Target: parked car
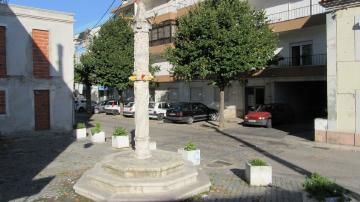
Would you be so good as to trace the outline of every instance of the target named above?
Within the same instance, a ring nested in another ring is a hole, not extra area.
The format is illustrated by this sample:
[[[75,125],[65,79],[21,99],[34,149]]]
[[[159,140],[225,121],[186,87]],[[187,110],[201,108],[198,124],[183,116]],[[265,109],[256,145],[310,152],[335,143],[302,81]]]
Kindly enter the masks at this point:
[[[165,118],[163,117],[166,117],[166,113],[168,108],[169,108],[169,103],[163,102],[150,102],[149,105],[149,118],[161,120]]]
[[[108,101],[107,101],[104,107],[105,112],[108,116],[110,114],[115,115],[119,115],[121,110],[120,109],[120,105],[119,101],[115,100],[110,100]]]
[[[272,103],[274,104],[260,105],[255,111],[251,111],[244,117],[244,121],[243,124],[246,125],[265,126],[263,127],[271,128],[273,124],[286,123],[294,120],[294,113],[292,109],[288,104],[278,103]]]
[[[134,117],[135,113],[135,104],[134,102],[130,102],[128,103],[124,106],[123,115],[123,116],[128,117]]]
[[[105,113],[105,106],[108,101],[107,99],[106,101],[102,101],[98,103],[98,104],[94,106],[94,113],[96,114],[101,113]]]
[[[74,102],[75,106],[75,110],[76,112],[80,112],[81,113],[86,111],[86,101],[85,99],[81,99],[79,100],[75,100]],[[91,101],[92,112],[94,112],[95,106],[98,104],[95,101]]]
[[[197,103],[179,102],[181,103],[176,103],[170,104],[170,108],[167,111],[166,116],[165,118],[170,121],[175,122],[181,122],[191,124],[196,121],[218,120],[218,111],[214,109],[212,109],[201,103]]]

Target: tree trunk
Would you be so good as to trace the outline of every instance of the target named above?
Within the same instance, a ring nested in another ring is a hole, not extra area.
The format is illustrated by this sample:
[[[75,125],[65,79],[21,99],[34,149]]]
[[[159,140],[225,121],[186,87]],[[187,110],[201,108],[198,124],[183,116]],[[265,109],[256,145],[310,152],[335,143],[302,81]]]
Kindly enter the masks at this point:
[[[91,104],[92,106],[91,99],[91,84],[85,84],[86,90],[85,94],[87,95],[85,95],[86,101],[86,110],[88,114],[92,114],[92,108]]]
[[[123,90],[117,90],[119,95],[119,99],[120,97],[119,102],[120,110],[120,114],[123,114],[124,106],[124,105]]]
[[[224,90],[225,88],[224,87],[220,87],[220,104],[219,109],[220,107],[219,112],[219,122],[220,120],[219,126],[221,129],[225,127],[225,122],[224,113],[225,101],[224,103],[225,98],[223,97],[225,97]]]

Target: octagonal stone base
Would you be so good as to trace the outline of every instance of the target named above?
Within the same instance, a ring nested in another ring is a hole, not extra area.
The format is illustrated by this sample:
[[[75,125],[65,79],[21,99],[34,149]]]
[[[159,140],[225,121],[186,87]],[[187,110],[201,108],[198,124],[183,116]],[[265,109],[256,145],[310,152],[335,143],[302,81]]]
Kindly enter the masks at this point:
[[[178,153],[156,150],[152,152],[152,157],[145,160],[136,159],[134,151],[129,151],[113,154],[107,157],[85,173],[74,186],[75,192],[86,197],[96,201],[173,201],[182,200],[204,192],[209,191],[210,185],[210,180],[206,175],[188,162],[183,160]]]

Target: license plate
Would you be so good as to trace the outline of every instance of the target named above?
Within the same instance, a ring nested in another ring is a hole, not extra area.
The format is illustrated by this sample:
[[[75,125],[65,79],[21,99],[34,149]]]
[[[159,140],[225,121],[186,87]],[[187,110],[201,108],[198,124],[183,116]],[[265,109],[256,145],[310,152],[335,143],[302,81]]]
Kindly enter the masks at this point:
[[[174,113],[169,113],[169,115],[173,116],[177,114]]]
[[[249,120],[249,122],[254,123],[257,121],[255,120]]]

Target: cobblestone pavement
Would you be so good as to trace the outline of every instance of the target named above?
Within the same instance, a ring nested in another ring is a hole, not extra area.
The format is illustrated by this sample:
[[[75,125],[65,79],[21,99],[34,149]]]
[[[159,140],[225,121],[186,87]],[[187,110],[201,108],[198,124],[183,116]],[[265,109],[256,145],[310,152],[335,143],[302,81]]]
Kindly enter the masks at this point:
[[[242,129],[236,124],[223,131],[216,131],[211,124],[203,123],[197,123],[191,126],[184,124],[173,124],[151,121],[150,131],[152,140],[157,142],[158,149],[175,151],[191,140],[201,149],[201,167],[210,176],[212,183],[211,191],[206,195],[193,198],[192,201],[242,201],[246,202],[255,201],[263,202],[272,201],[302,201],[302,184],[305,175],[315,171],[333,179],[341,185],[349,189],[357,196],[360,191],[360,172],[355,168],[360,168],[360,152],[314,147],[305,140],[289,138],[284,131],[270,130],[259,128]],[[111,135],[115,127],[122,126],[130,131],[134,129],[133,119],[129,119],[115,116],[96,115],[88,122],[88,126],[94,125],[95,121],[101,122],[104,130],[107,134],[107,144],[91,144],[89,140],[81,141],[75,141],[70,134],[54,133],[18,134],[10,136],[0,137],[0,201],[90,201],[75,194],[72,187],[84,171],[90,168],[108,154],[123,151],[111,149]],[[273,185],[269,187],[250,187],[243,180],[245,162],[256,157],[263,158],[273,166]]]

